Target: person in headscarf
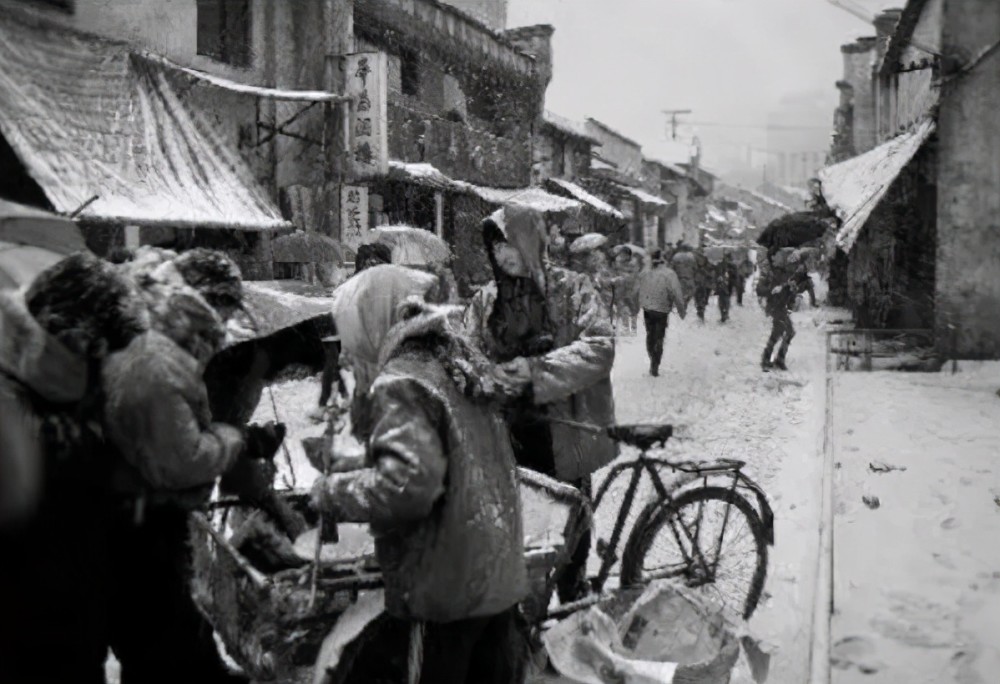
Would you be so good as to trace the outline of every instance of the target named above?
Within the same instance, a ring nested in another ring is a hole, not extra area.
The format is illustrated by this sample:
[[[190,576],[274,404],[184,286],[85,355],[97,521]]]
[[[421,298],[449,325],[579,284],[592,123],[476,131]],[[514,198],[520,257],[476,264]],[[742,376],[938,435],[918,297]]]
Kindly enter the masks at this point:
[[[433,276],[399,266],[385,265],[371,268],[337,289],[332,310],[346,352],[354,361],[361,391],[368,398],[370,419],[364,468],[321,477],[313,487],[314,507],[339,521],[368,523],[375,538],[377,556],[385,582],[385,609],[390,619],[405,622],[423,653],[419,682],[434,682],[515,684],[524,681],[527,642],[522,633],[517,605],[528,593],[522,522],[514,455],[498,401],[499,387],[492,381],[491,364],[462,334],[460,308],[429,305],[426,298],[435,299]],[[381,650],[380,659],[392,657]]]
[[[365,440],[370,432],[369,401],[369,390],[376,375],[378,347],[391,324],[392,307],[410,295],[429,296],[439,287],[439,280],[432,274],[402,266],[386,264],[373,265],[375,277],[384,278],[380,285],[385,296],[379,300],[372,299],[367,306],[348,306],[344,303],[359,300],[371,276],[361,277],[360,273],[339,286],[335,292],[336,301],[341,302],[338,315],[334,317],[340,340],[341,357],[345,365],[351,369],[355,384],[350,413],[353,434],[360,440]]]
[[[100,363],[141,333],[147,321],[131,299],[129,288],[110,265],[88,253],[76,253],[43,270],[26,289],[0,292],[0,460],[6,467],[0,475],[0,490],[16,485],[16,500],[3,493],[0,539],[0,680],[7,682],[58,681],[103,684],[108,645],[108,456],[101,432]]]
[[[216,480],[232,467],[245,448],[242,428],[213,420],[203,374],[208,363],[224,342],[226,320],[242,305],[242,284],[236,264],[222,252],[199,249],[179,254],[166,250],[143,248],[119,268],[135,283],[138,298],[149,316],[149,328],[120,351],[108,356],[102,368],[105,431],[117,454],[115,476],[116,505],[112,521],[112,556],[111,647],[121,664],[121,684],[189,681],[237,682],[246,680],[229,673],[215,646],[212,627],[199,612],[190,594],[192,560],[188,534],[188,512],[206,501]]]
[[[501,379],[518,399],[507,410],[518,464],[589,490],[591,473],[610,462],[617,454],[616,444],[603,433],[586,431],[562,421],[606,427],[614,423],[614,404],[610,377],[615,351],[609,311],[588,276],[546,264],[546,228],[543,216],[533,209],[509,206],[488,217],[483,224],[484,242],[495,279],[475,293],[465,312],[465,327],[470,338],[499,366]],[[586,591],[585,572],[590,540],[588,531],[575,551],[573,561],[558,581],[561,600],[571,600]]]

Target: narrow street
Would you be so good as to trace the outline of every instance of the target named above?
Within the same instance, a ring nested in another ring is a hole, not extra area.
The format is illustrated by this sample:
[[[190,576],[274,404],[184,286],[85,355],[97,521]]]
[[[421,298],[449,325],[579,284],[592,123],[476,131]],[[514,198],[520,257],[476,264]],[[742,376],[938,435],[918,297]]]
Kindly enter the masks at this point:
[[[819,535],[822,436],[824,404],[823,311],[806,309],[793,315],[797,332],[791,348],[788,373],[761,373],[759,366],[760,352],[769,331],[769,322],[749,293],[742,308],[734,306],[730,322],[720,325],[717,308],[710,308],[702,325],[691,311],[686,321],[671,317],[660,378],[650,377],[643,337],[620,338],[613,375],[618,422],[670,421],[684,438],[669,445],[669,455],[706,459],[728,457],[746,460],[748,474],[764,487],[775,511],[775,545],[770,551],[769,570],[762,603],[750,621],[750,631],[772,655],[770,682],[807,682]],[[597,517],[600,531],[605,536],[615,513],[614,506],[603,506]]]

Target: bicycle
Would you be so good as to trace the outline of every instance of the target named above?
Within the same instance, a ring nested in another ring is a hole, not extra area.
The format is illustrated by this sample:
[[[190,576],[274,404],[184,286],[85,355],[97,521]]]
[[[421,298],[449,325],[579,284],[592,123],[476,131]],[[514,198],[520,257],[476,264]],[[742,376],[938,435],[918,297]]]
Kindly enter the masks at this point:
[[[767,573],[768,547],[774,545],[773,513],[762,488],[742,472],[746,462],[733,459],[722,459],[710,462],[673,461],[647,453],[655,446],[664,447],[673,434],[673,426],[668,424],[617,425],[605,428],[572,422],[576,427],[605,433],[617,442],[637,448],[640,453],[636,458],[614,464],[592,498],[592,509],[596,511],[614,483],[627,471],[631,472],[609,541],[598,539],[596,545],[601,562],[597,575],[589,579],[593,595],[549,611],[548,618],[564,615],[597,602],[618,559],[617,551],[643,473],[649,474],[656,496],[642,508],[626,540],[621,559],[620,584],[624,587],[642,585],[657,579],[683,578],[689,587],[713,586],[723,603],[741,603],[739,613],[748,620],[759,603]],[[683,475],[669,489],[659,472],[663,467]],[[756,501],[759,511],[738,490],[750,491]],[[739,533],[746,529],[752,548],[741,548],[737,545],[748,539]],[[655,552],[667,550],[666,560],[657,560]],[[708,526],[719,521],[721,525],[713,533]],[[753,561],[753,568],[742,567],[741,561]],[[736,562],[722,567],[723,560]],[[719,581],[726,581],[721,591]]]

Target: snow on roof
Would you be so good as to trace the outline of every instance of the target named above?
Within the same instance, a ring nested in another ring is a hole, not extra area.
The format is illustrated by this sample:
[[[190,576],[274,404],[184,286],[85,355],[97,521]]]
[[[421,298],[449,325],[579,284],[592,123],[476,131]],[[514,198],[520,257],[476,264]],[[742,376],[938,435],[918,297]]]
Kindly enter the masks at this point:
[[[671,205],[672,203],[649,193],[639,188],[624,186],[618,186],[623,190],[632,195],[644,203],[653,205],[666,207]]]
[[[409,163],[390,159],[388,177],[393,180],[407,180],[420,185],[424,185],[439,189],[455,188],[456,182],[429,163]]]
[[[609,126],[591,117],[587,117],[587,124],[597,128],[607,134],[617,138],[621,141],[635,147],[641,148],[641,144],[630,138],[620,133]]]
[[[934,130],[933,120],[926,120],[915,129],[899,136],[861,155],[822,169],[819,173],[822,193],[828,205],[841,218],[842,224],[836,238],[837,245],[845,251],[850,251],[867,220],[899,174],[911,160]]]
[[[763,202],[771,206],[790,213],[795,211],[794,209],[775,199],[757,191],[751,190],[746,190],[750,195]]]
[[[576,199],[581,201],[591,206],[596,210],[603,213],[622,220],[625,216],[618,210],[606,202],[597,197],[578,185],[566,180],[555,178],[551,178],[547,181],[554,184],[569,193]]]
[[[137,224],[160,224],[263,230],[288,226],[279,210],[258,185],[243,160],[199,113],[187,109],[170,83],[164,67],[136,56],[123,44],[89,38],[75,32],[21,19],[17,13],[4,11],[0,31],[0,132],[58,213],[71,214],[88,202],[79,218]]]
[[[712,220],[719,223],[727,223],[728,219],[725,213],[717,207],[713,205],[709,205],[707,208],[707,215]]]
[[[600,146],[602,143],[588,132],[584,124],[562,116],[548,110],[544,110],[543,117],[544,122],[562,132],[569,135],[584,139],[596,146]]]
[[[569,211],[574,212],[580,210],[583,206],[581,202],[549,193],[539,187],[532,187],[517,189],[502,189],[482,187],[469,184],[465,184],[471,192],[489,203],[500,205],[516,205],[527,206],[543,212]]]

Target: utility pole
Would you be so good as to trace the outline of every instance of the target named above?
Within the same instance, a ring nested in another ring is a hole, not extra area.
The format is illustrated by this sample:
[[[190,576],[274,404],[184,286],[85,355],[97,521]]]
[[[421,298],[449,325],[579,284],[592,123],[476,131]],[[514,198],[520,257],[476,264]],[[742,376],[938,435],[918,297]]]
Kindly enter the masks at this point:
[[[687,114],[691,114],[693,110],[685,109],[683,110],[663,110],[663,113],[670,117],[671,137],[672,141],[677,139],[677,135],[678,115]]]

